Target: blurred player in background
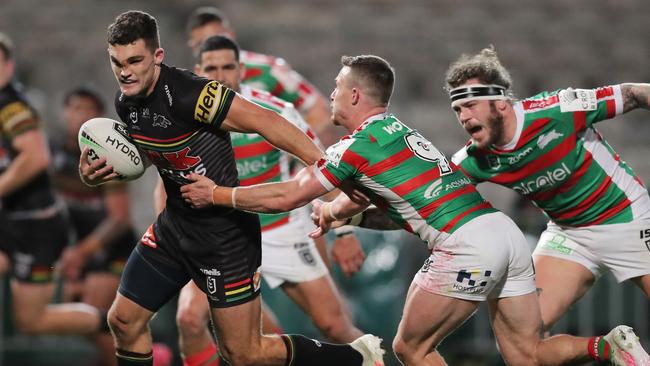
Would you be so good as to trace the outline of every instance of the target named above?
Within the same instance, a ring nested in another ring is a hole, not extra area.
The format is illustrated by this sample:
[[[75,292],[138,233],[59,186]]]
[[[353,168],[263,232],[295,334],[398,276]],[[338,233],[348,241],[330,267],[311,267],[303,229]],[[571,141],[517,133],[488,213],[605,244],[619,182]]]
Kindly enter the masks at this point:
[[[196,209],[181,197],[180,187],[189,182],[187,177],[193,173],[204,174],[224,185],[235,186],[239,184],[229,131],[258,133],[270,142],[308,163],[318,160],[323,153],[303,132],[276,113],[252,103],[221,84],[164,64],[164,51],[160,46],[157,21],[149,14],[139,11],[129,11],[119,15],[108,28],[107,41],[111,67],[119,87],[115,101],[116,110],[137,146],[157,168],[164,182],[167,195],[165,208],[144,235],[128,259],[115,300],[109,311],[108,320],[115,339],[117,360],[120,366],[152,365],[150,323],[153,315],[192,279],[207,296],[212,320],[223,356],[233,365],[307,365],[374,366],[383,365],[379,339],[371,335],[362,336],[350,344],[338,345],[315,341],[300,335],[261,335],[260,330],[260,294],[261,236],[258,215],[221,208]],[[104,158],[88,163],[88,149],[84,149],[80,157],[80,175],[85,183],[91,185],[106,183],[118,176]]]
[[[93,335],[108,331],[104,313],[89,305],[79,303],[49,304],[54,293],[53,271],[54,265],[68,242],[68,223],[63,214],[63,205],[56,200],[47,170],[51,162],[49,148],[38,116],[12,81],[15,65],[10,38],[0,32],[0,270],[3,274],[11,270],[11,287],[15,324],[20,331],[27,334],[43,334],[47,333],[64,334]]]
[[[330,114],[328,102],[315,86],[294,70],[290,66],[284,59],[251,51],[241,50],[240,55],[240,61],[245,65],[245,72],[242,78],[242,84],[247,85],[259,90],[264,90],[285,101],[292,103],[299,111],[323,144],[327,146],[336,141],[339,135],[335,128],[330,124]],[[213,35],[225,35],[235,40],[236,34],[226,14],[214,7],[201,7],[194,10],[187,20],[188,45],[196,56],[202,41]],[[331,250],[333,260],[339,264],[344,274],[348,276],[359,270],[365,257],[359,242],[355,235],[352,227],[341,227],[336,230],[336,237]],[[316,244],[322,257],[329,266],[325,238],[315,238]]]
[[[539,289],[542,317],[547,331],[605,272],[611,271],[618,283],[629,279],[650,297],[650,198],[646,188],[636,174],[613,150],[595,128],[595,123],[639,108],[650,109],[650,84],[623,84],[593,89],[565,89],[549,93],[545,92],[521,101],[514,100],[510,89],[512,82],[508,72],[501,64],[493,48],[487,48],[475,55],[464,55],[449,67],[446,80],[453,108],[462,126],[472,138],[452,159],[474,183],[488,181],[511,188],[540,208],[550,220],[534,251],[537,285]]]
[[[262,235],[262,262],[261,273],[271,288],[281,286],[284,292],[310,316],[316,326],[328,340],[339,343],[348,343],[361,336],[362,332],[355,328],[325,265],[308,235],[313,225],[305,208],[288,213],[260,215]],[[196,74],[216,81],[230,88],[251,101],[279,113],[310,136],[314,136],[308,126],[291,104],[264,92],[239,84],[246,68],[239,60],[239,48],[233,40],[224,36],[213,36],[202,42],[197,57]],[[258,134],[232,132],[231,137],[241,186],[269,182],[278,182],[289,178],[291,157],[267,142]],[[184,362],[188,366],[208,365],[205,361],[213,357],[217,351],[206,329],[209,311],[205,296],[194,283],[190,282],[181,292],[177,316]]]
[[[583,338],[562,335],[540,340],[542,324],[534,280],[534,272],[525,238],[514,222],[483,199],[469,179],[426,139],[387,111],[394,84],[394,71],[387,61],[377,56],[361,55],[341,58],[342,67],[336,79],[336,87],[332,93],[332,122],[346,128],[350,134],[328,149],[326,157],[300,172],[290,181],[232,188],[219,186],[206,177],[194,174],[189,177],[194,183],[181,187],[182,196],[196,207],[218,205],[256,212],[281,212],[299,207],[339,186],[346,187],[352,181],[384,208],[394,223],[417,235],[428,244],[431,254],[413,280],[407,296],[403,314],[393,345],[398,358],[407,365],[445,365],[436,349],[443,339],[473,315],[481,302],[487,302],[492,326],[502,355],[508,365],[555,365],[585,362],[591,359],[606,360],[618,365],[649,365],[650,359],[629,327],[619,326],[603,337]],[[368,205],[357,205],[343,193],[332,203],[326,203],[320,208],[319,219],[330,221],[351,216]]]

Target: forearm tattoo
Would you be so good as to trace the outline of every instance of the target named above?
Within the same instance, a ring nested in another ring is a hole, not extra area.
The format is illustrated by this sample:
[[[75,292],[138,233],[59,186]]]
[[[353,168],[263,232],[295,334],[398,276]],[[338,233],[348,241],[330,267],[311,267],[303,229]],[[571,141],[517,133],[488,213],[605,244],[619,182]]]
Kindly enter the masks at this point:
[[[621,89],[623,101],[624,106],[623,111],[625,113],[636,108],[650,109],[650,106],[648,102],[648,99],[650,95],[650,84],[633,84],[629,83],[627,84],[621,84]]]

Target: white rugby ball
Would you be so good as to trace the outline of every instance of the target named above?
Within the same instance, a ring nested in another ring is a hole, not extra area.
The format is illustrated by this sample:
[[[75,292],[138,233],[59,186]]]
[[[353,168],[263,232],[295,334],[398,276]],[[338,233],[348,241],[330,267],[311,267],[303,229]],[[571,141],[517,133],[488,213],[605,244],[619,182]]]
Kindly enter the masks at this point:
[[[127,181],[136,179],[144,173],[145,169],[145,163],[137,148],[130,137],[126,125],[122,122],[107,118],[94,118],[85,122],[81,127],[78,134],[78,138],[79,146],[82,151],[85,146],[89,146],[88,161],[90,163],[105,156],[108,165],[112,165],[115,172],[118,173],[118,180]]]

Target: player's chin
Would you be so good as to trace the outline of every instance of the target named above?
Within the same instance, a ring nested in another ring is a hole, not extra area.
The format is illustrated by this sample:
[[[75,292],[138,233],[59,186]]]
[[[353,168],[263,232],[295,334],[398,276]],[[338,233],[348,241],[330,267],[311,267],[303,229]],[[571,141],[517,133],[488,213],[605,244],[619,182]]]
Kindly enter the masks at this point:
[[[132,97],[130,96],[136,96],[140,94],[141,90],[139,83],[120,83],[120,92],[126,96]]]

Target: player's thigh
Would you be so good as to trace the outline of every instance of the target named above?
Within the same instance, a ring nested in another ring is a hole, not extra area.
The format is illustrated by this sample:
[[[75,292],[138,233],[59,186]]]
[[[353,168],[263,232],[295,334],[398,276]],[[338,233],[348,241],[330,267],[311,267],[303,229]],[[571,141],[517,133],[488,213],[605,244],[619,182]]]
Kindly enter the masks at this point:
[[[54,293],[55,285],[53,282],[40,283],[24,282],[15,279],[11,281],[13,310],[15,318],[20,325],[26,322],[37,321],[45,311]]]
[[[422,359],[439,345],[442,340],[471,316],[477,309],[479,302],[451,297],[430,292],[413,283],[409,290],[403,312],[402,319],[399,325],[396,337],[396,352],[408,352],[410,357],[417,359]]]
[[[530,293],[525,295],[495,299],[490,299],[488,303],[492,325],[499,347],[501,353],[508,364],[523,365],[528,365],[533,364],[537,345],[539,342],[542,323],[538,300],[535,293]]]
[[[636,277],[631,279],[633,283],[635,283],[645,294],[649,299],[650,297],[650,275],[644,275],[642,276]]]
[[[347,314],[347,310],[344,305],[343,301],[330,275],[325,275],[317,279],[298,283],[285,283],[281,286],[285,293],[300,307],[309,315],[314,319],[337,319],[344,320]]]
[[[206,294],[192,281],[191,281],[181,289],[178,300],[177,317],[177,321],[180,327],[183,327],[189,324],[196,326],[205,326],[209,317],[210,308],[207,299]]]
[[[120,281],[120,277],[115,274],[107,272],[92,272],[87,274],[83,282],[82,289],[82,296],[81,301],[97,308],[105,311],[109,309],[112,303],[115,298]]]
[[[569,307],[583,296],[593,284],[595,280],[593,273],[580,263],[570,260],[558,257],[545,255],[537,255],[534,257],[535,271],[535,280],[539,295],[539,301],[543,322],[547,330],[565,314]]]
[[[253,300],[230,307],[211,308],[210,311],[216,334],[219,344],[226,354],[230,354],[248,347],[254,348],[260,344],[261,333],[260,332],[261,316],[260,297],[258,296]]]

